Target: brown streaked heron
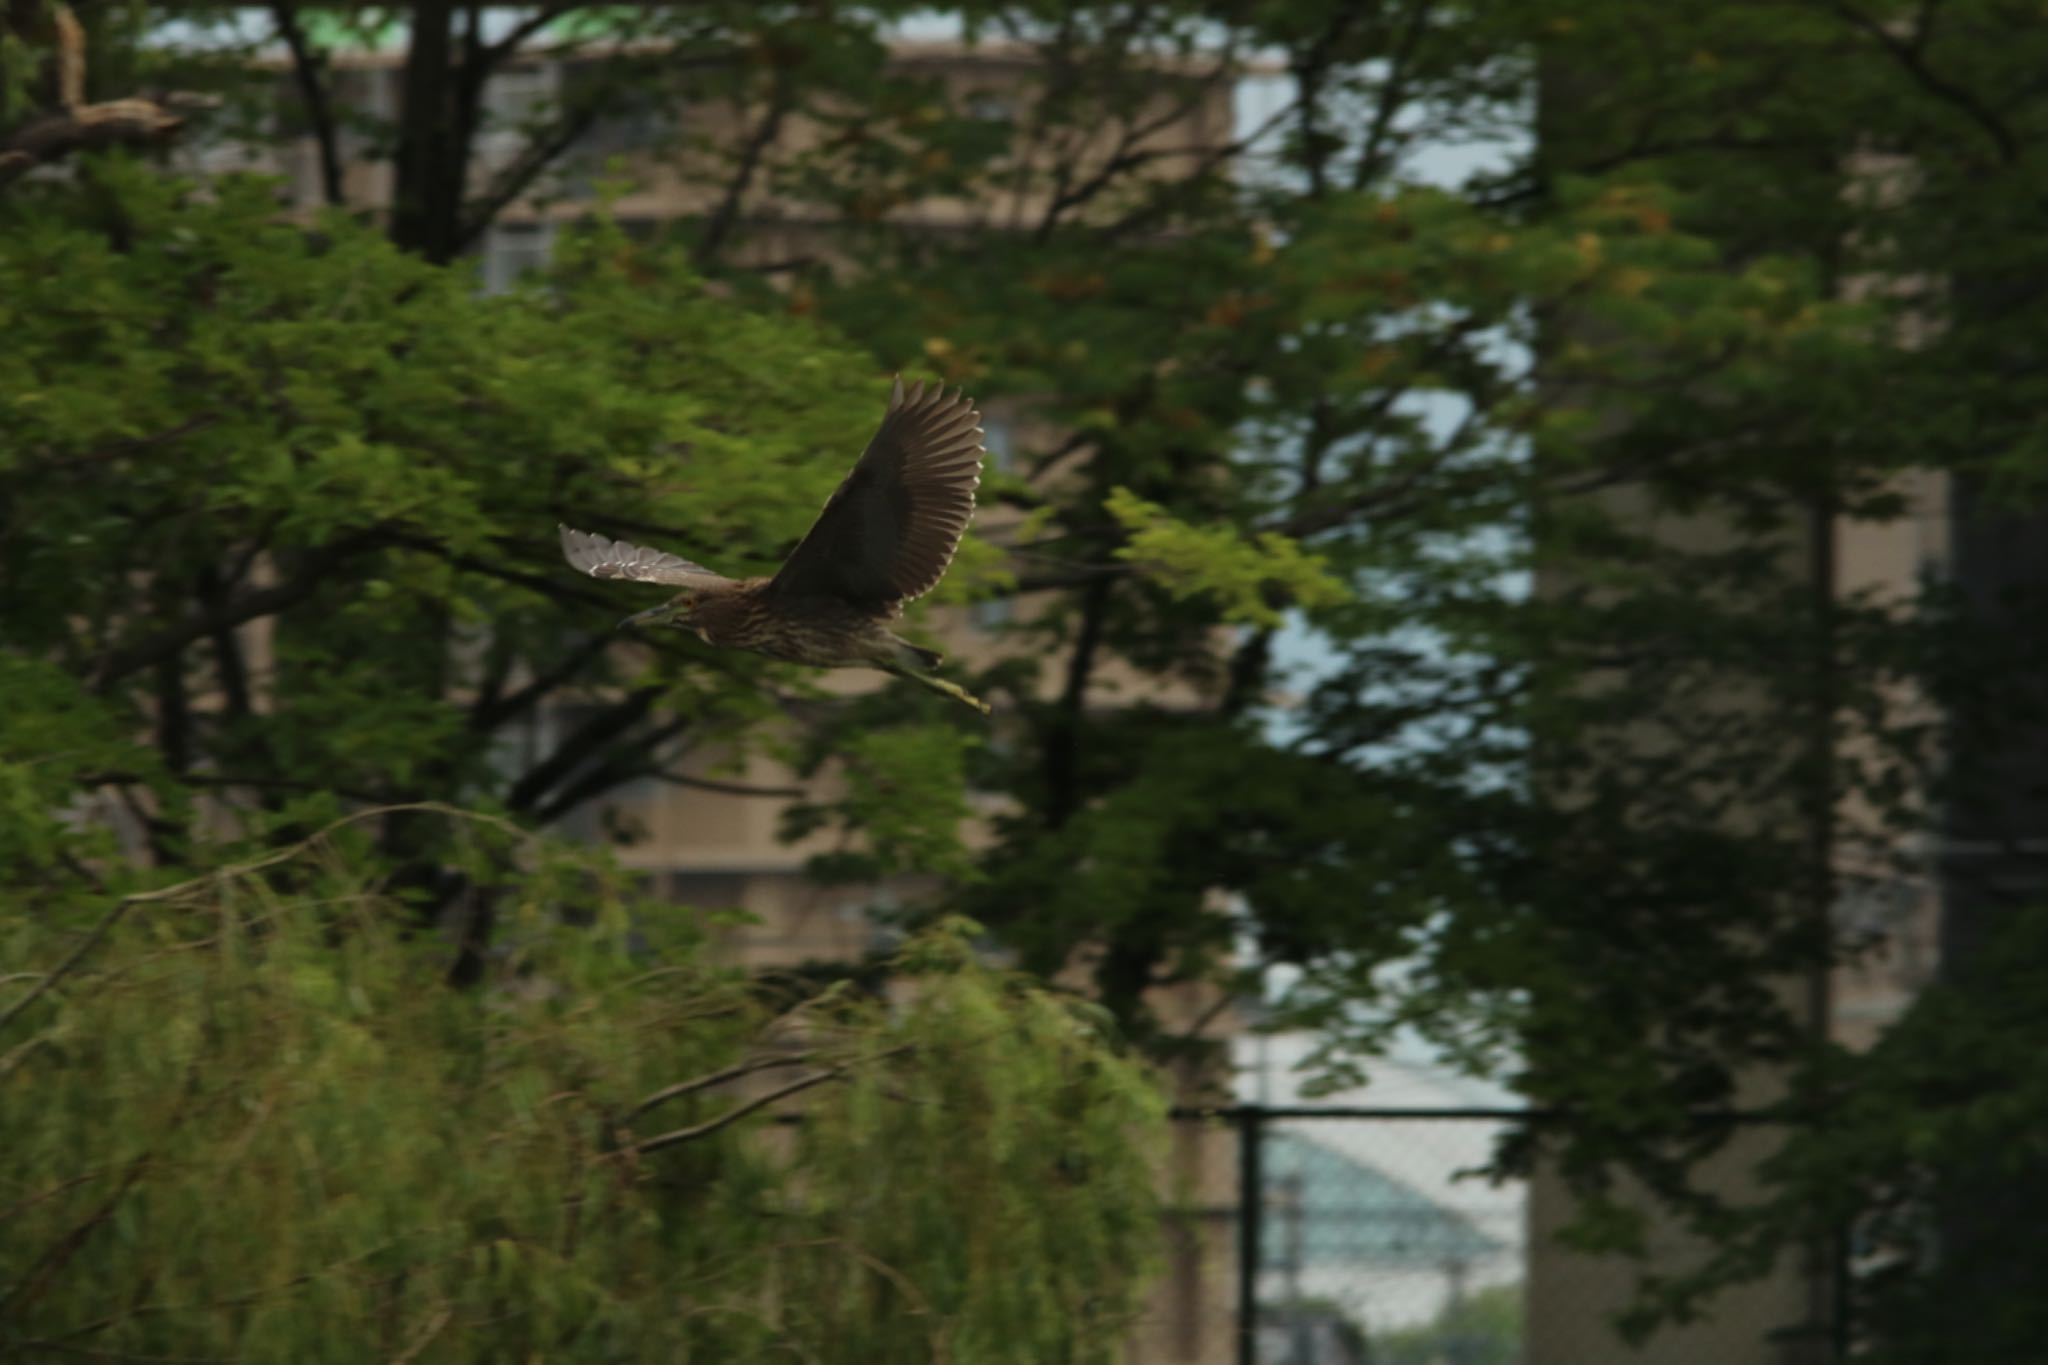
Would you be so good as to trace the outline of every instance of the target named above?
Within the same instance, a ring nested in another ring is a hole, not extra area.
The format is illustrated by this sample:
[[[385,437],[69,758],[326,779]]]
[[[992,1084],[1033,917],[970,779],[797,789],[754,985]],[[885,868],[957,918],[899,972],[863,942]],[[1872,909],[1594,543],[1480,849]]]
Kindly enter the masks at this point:
[[[594,577],[659,584],[682,589],[669,602],[622,620],[621,625],[665,625],[693,631],[709,644],[817,667],[870,667],[917,683],[988,713],[991,707],[955,684],[932,675],[943,656],[900,639],[889,629],[906,603],[928,592],[943,578],[973,513],[983,454],[978,410],[963,393],[917,383],[906,389],[899,377],[880,427],[808,532],[772,577],[735,580],[672,554],[561,526],[562,549],[570,565]]]

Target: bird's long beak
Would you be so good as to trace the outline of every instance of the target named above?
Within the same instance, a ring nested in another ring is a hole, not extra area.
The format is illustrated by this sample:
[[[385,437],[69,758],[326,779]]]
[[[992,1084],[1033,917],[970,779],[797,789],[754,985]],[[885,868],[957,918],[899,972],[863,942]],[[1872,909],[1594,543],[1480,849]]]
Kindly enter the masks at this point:
[[[641,625],[659,624],[669,619],[671,612],[670,603],[659,606],[630,615],[619,622],[616,629],[623,630]]]

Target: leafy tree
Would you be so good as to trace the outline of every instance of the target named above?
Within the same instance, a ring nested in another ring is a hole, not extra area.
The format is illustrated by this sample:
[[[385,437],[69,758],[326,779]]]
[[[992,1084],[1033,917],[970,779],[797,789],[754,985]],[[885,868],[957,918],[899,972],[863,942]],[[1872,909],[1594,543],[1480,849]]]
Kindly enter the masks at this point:
[[[431,1360],[739,1360],[786,1353],[821,1361],[1112,1359],[1156,1226],[1148,1151],[1133,1135],[1156,1130],[1158,1098],[1142,1067],[1110,1050],[1097,1021],[1039,987],[980,966],[960,925],[943,928],[905,950],[901,1006],[834,991],[776,1014],[737,972],[712,965],[697,921],[631,899],[617,870],[494,821],[436,810],[476,868],[513,866],[506,961],[488,996],[439,988],[440,951],[405,932],[411,917],[380,888],[370,813],[328,827],[300,844],[178,882],[124,876],[97,896],[113,906],[83,939],[50,910],[4,921],[9,962],[60,965],[3,1015],[0,1238],[0,1345],[11,1360],[73,1354],[354,1361],[400,1354]],[[803,1090],[812,1096],[803,1125],[778,1143],[758,1128],[766,1103]]]
[[[1424,1326],[1383,1333],[1372,1340],[1370,1359],[1377,1365],[1506,1365],[1521,1358],[1522,1286],[1502,1285],[1480,1290],[1446,1305],[1432,1322]]]
[[[1941,977],[1866,1055],[1824,1055],[1802,1081],[1805,1123],[1763,1173],[1769,1197],[1746,1210],[1693,1201],[1694,1223],[1722,1248],[1697,1274],[1654,1284],[1635,1326],[1699,1310],[1702,1290],[1752,1275],[1794,1253],[1848,1257],[1844,1330],[1881,1359],[2024,1356],[2039,1348],[2030,1190],[2041,1186],[2027,1085],[1993,1059],[2040,1046],[2034,1012],[2016,1004],[2037,974],[2043,713],[2037,630],[2048,566],[2040,557],[2039,308],[2042,281],[2035,174],[2045,106],[2021,71],[2038,56],[1996,5],[1881,5],[1678,5],[1650,31],[1601,6],[1576,10],[1558,56],[1548,140],[1558,165],[1614,167],[1676,186],[1735,253],[1799,253],[1841,294],[1862,297],[1879,340],[1853,402],[1832,406],[1833,435],[1811,457],[1819,467],[1941,471],[1937,504],[1913,509],[1943,536],[1933,584],[1876,620],[1835,611],[1831,627],[1843,647],[1830,688],[1831,719],[1884,716],[1902,751],[1942,756],[1891,772],[1842,761],[1839,741],[1817,778],[1878,842],[1877,867],[1939,890]],[[1853,894],[1867,872],[1838,828],[1829,888]],[[1890,698],[1856,689],[1885,671],[1907,684]],[[1817,483],[1807,496],[1828,512],[1845,506],[1840,488]]]

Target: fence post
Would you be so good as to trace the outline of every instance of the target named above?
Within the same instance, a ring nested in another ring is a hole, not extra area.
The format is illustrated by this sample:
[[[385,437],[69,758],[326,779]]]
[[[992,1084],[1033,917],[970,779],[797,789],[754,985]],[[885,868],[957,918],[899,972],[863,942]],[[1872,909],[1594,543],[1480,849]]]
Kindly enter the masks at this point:
[[[1840,1365],[1850,1359],[1853,1345],[1852,1261],[1853,1253],[1852,1228],[1846,1218],[1834,1227],[1831,1238],[1831,1296],[1829,1365]]]
[[[1262,1252],[1261,1240],[1264,1204],[1261,1140],[1263,1111],[1256,1105],[1240,1105],[1237,1110],[1239,1138],[1238,1317],[1238,1365],[1257,1365],[1258,1283]]]

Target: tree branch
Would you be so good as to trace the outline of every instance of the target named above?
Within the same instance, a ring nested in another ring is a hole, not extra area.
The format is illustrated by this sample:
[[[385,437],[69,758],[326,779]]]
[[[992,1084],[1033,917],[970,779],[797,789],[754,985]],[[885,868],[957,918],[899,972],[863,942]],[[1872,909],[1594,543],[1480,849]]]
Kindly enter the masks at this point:
[[[672,1100],[705,1090],[735,1079],[768,1070],[808,1065],[814,1054],[806,1053],[760,1058],[726,1067],[721,1070],[668,1086],[649,1095],[630,1111],[628,1118],[636,1118]]]
[[[0,1013],[0,1031],[32,1005],[79,965],[82,961],[109,933],[140,897],[122,897],[93,926],[71,952],[22,996]]]
[[[390,544],[432,555],[458,567],[525,588],[552,600],[586,606],[603,606],[609,599],[596,590],[580,586],[588,580],[572,575],[541,575],[454,551],[444,544],[430,537],[411,532],[397,531],[386,535]]]
[[[486,732],[494,729],[532,707],[549,693],[562,686],[608,650],[616,642],[612,635],[599,634],[590,637],[545,673],[539,674],[511,693],[489,699],[481,698],[471,711],[469,726],[473,731]]]
[[[632,1150],[639,1154],[648,1154],[713,1134],[775,1102],[840,1077],[844,1070],[836,1068],[800,1078],[704,1122],[637,1142]]]
[[[184,621],[147,639],[105,654],[96,672],[93,687],[102,692],[127,675],[171,657],[195,641],[289,607],[314,594],[335,565],[375,543],[374,534],[366,532],[312,552],[294,575],[281,583],[232,598],[188,616]]]
[[[1045,741],[1046,812],[1049,824],[1056,828],[1065,824],[1079,807],[1078,772],[1083,727],[1086,723],[1086,695],[1103,636],[1113,580],[1100,577],[1085,588],[1081,608],[1081,621],[1062,694],[1057,703],[1058,719]]]
[[[1234,51],[1226,51],[1212,71],[1192,81],[1193,92],[1150,120],[1127,120],[1119,132],[1116,146],[1096,171],[1076,185],[1063,164],[1055,191],[1037,227],[1036,235],[1042,242],[1053,232],[1064,214],[1093,200],[1125,173],[1174,155],[1200,154],[1204,149],[1193,147],[1169,148],[1146,148],[1139,146],[1146,138],[1184,121],[1210,94],[1215,83],[1225,78],[1235,67]]]
[[[656,780],[672,785],[743,797],[795,799],[808,795],[806,789],[801,787],[765,787],[686,775],[669,771],[653,773]]]
[[[458,236],[458,250],[472,246],[506,208],[519,199],[548,167],[552,165],[598,122],[611,105],[602,90],[583,97],[574,107],[560,110],[553,125],[534,136],[509,163],[496,172],[485,192],[465,205],[463,221]]]
[[[1302,168],[1309,179],[1309,198],[1322,199],[1327,192],[1328,161],[1332,151],[1319,124],[1320,100],[1323,83],[1335,62],[1336,49],[1350,27],[1367,12],[1365,6],[1341,5],[1334,9],[1329,25],[1289,64],[1301,95],[1296,103],[1301,140]]]
[[[557,2],[541,6],[531,15],[517,24],[496,42],[483,47],[479,53],[481,70],[486,74],[516,54],[523,44],[553,22],[582,7],[580,0],[557,0]]]
[[[159,446],[217,425],[221,419],[217,413],[204,413],[152,434],[121,440],[95,450],[60,460],[31,466],[35,470],[55,473],[99,466],[127,456],[142,453]]]
[[[474,95],[474,74],[456,65],[453,0],[416,0],[410,9],[410,39],[400,74],[399,124],[392,162],[392,193],[388,229],[392,242],[437,264],[446,264],[458,256],[462,192],[471,164],[465,114],[458,113],[458,100],[467,104]]]
[[[1864,14],[1843,0],[1834,0],[1827,6],[1847,23],[1869,37],[1929,93],[1960,111],[1980,128],[1997,147],[2002,161],[2008,164],[2016,162],[2021,156],[2017,141],[1998,115],[1967,89],[1950,81],[1929,67],[1917,44],[1903,41],[1884,24]]]
[[[1412,0],[1402,34],[1388,62],[1388,75],[1383,83],[1366,139],[1353,170],[1352,187],[1356,190],[1366,189],[1380,174],[1395,119],[1403,105],[1412,59],[1427,29],[1427,20],[1433,8],[1433,0]]]
[[[635,690],[607,709],[593,716],[562,742],[552,754],[514,782],[506,797],[507,808],[517,811],[529,810],[538,805],[542,797],[580,765],[594,747],[615,738],[629,729],[646,715],[663,689],[647,685]]]
[[[734,174],[692,254],[693,261],[701,268],[715,261],[735,223],[746,191],[750,188],[769,147],[773,145],[795,103],[787,74],[778,68],[772,87],[768,109],[742,149]]]
[[[857,1063],[850,1061],[788,1083],[707,1121],[646,1139],[636,1144],[633,1149],[636,1153],[646,1154],[712,1134],[777,1101],[829,1081],[840,1078]],[[782,1063],[777,1059],[757,1064],[747,1064],[673,1087],[649,1097],[634,1111],[636,1115],[677,1094],[683,1094],[753,1070],[761,1070]],[[878,1062],[913,1051],[917,1044],[905,1043],[858,1060],[862,1062]],[[791,1064],[806,1058],[791,1058]]]
[[[319,155],[323,196],[328,205],[341,206],[344,202],[341,161],[333,112],[320,73],[324,58],[310,48],[297,21],[296,4],[289,0],[276,0],[272,7],[274,19],[291,55],[294,77],[305,103]]]
[[[564,788],[552,799],[533,808],[534,818],[543,823],[551,823],[588,800],[594,799],[615,787],[639,777],[658,777],[660,773],[653,763],[643,759],[639,761],[601,763]],[[645,753],[651,753],[687,729],[692,718],[685,716],[657,727],[637,739],[638,746]]]

